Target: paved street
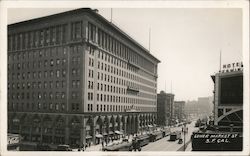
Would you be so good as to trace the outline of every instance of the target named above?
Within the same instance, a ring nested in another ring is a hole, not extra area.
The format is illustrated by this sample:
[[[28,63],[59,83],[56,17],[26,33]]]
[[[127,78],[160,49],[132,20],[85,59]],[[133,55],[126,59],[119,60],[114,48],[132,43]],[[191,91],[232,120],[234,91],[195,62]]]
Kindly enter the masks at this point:
[[[142,151],[176,151],[180,149],[184,144],[178,144],[178,140],[174,141],[169,141],[170,136],[168,136],[155,142],[152,142],[147,145],[143,147],[142,146]],[[188,133],[186,135],[185,142],[189,142],[190,141],[192,132],[197,129],[194,125],[195,122],[191,122],[193,123],[187,125],[188,129]],[[175,128],[171,128],[171,131],[181,130],[182,127],[173,127]],[[182,134],[182,139],[183,137],[183,132]]]

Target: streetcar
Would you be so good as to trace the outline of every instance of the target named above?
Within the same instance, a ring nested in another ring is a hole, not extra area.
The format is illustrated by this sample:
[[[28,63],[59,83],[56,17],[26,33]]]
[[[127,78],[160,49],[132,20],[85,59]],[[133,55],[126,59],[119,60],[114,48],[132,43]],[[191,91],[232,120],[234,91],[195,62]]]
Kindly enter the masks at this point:
[[[150,134],[150,138],[149,138],[151,142],[153,142],[162,138],[163,138],[163,132],[161,131],[157,131],[155,132],[154,132]]]
[[[132,143],[132,142],[121,142],[123,143],[115,144],[103,147],[102,150],[105,151],[132,151],[133,148]]]

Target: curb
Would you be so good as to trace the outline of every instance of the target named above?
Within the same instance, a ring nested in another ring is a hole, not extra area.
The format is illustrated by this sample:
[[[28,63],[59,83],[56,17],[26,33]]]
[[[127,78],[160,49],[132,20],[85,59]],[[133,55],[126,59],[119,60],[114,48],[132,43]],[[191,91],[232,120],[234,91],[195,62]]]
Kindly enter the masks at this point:
[[[184,145],[183,145],[176,151],[184,151]],[[185,143],[185,146],[186,148],[191,141],[191,138],[189,141]]]

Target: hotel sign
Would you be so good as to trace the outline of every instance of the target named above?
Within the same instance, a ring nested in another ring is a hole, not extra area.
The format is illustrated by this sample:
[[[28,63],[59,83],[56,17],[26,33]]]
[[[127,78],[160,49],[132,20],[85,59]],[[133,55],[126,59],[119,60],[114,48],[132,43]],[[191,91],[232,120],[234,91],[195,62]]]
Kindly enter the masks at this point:
[[[241,62],[236,62],[234,63],[228,64],[224,64],[222,69],[222,73],[229,72],[238,71],[242,71],[243,69],[243,63]]]

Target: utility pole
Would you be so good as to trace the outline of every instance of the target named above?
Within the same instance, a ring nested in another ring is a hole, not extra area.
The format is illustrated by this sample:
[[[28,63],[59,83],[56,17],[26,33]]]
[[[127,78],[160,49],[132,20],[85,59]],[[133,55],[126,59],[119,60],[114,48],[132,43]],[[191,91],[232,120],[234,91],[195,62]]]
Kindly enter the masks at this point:
[[[111,7],[111,22],[112,24],[113,13],[113,9]]]
[[[149,53],[150,51],[151,46],[150,48],[151,41],[151,28],[149,28]]]
[[[186,124],[184,124],[183,133],[184,131],[184,152],[186,147],[185,142],[186,144],[185,140],[186,130],[187,130],[186,128]]]
[[[221,51],[220,49],[220,54],[219,67],[219,73],[221,73]]]

